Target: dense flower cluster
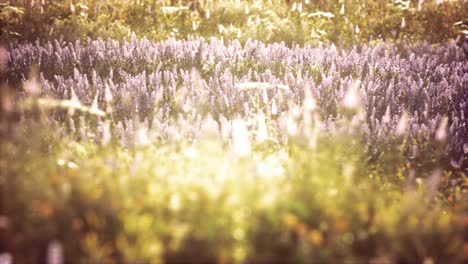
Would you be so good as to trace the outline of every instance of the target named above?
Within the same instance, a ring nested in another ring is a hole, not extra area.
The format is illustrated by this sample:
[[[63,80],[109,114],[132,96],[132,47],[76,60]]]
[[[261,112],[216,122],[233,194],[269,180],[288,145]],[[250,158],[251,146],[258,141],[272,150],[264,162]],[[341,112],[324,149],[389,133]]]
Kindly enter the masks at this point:
[[[51,42],[19,45],[9,48],[7,71],[11,79],[24,79],[31,66],[37,66],[43,94],[57,99],[73,101],[107,111],[111,122],[100,120],[97,125],[97,138],[107,137],[105,131],[125,144],[132,138],[148,141],[160,139],[196,138],[209,127],[206,122],[214,120],[219,124],[222,135],[228,135],[238,120],[244,120],[246,127],[271,131],[270,136],[280,141],[284,133],[297,133],[295,126],[302,130],[311,123],[309,119],[320,119],[326,129],[330,129],[342,119],[358,120],[371,154],[378,156],[380,150],[376,147],[400,138],[405,138],[407,155],[415,159],[426,156],[441,146],[452,167],[460,167],[468,149],[466,119],[468,104],[468,59],[462,49],[453,43],[435,47],[428,44],[403,47],[383,42],[342,51],[333,46],[309,46],[288,48],[284,43],[266,44],[251,39],[244,46],[236,41],[226,43],[217,39],[192,39],[180,41],[172,39],[157,43],[133,37],[131,41],[101,40],[89,40],[85,42]],[[75,121],[88,122],[83,117],[70,119],[72,129],[79,129]],[[314,112],[313,117],[297,114],[305,109]],[[257,122],[259,114],[267,124]],[[64,115],[56,114],[63,121]]]

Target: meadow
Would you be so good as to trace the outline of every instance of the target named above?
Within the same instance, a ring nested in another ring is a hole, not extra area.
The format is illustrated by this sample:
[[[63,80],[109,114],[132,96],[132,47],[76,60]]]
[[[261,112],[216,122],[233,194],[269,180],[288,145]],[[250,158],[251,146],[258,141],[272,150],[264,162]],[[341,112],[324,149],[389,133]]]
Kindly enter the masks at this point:
[[[1,36],[9,43],[0,49],[1,105],[0,120],[0,263],[427,263],[462,263],[468,260],[468,219],[467,186],[468,45],[463,1],[428,1],[340,1],[332,4],[326,1],[179,1],[179,5],[162,1],[116,1],[111,17],[101,18],[97,9],[112,8],[101,1],[61,2],[31,9],[11,2],[0,11]],[[387,22],[386,28],[361,25],[378,17]],[[54,20],[32,31],[26,23]],[[129,9],[142,15],[132,21]],[[448,26],[437,16],[455,20]],[[18,14],[2,23],[3,15]]]

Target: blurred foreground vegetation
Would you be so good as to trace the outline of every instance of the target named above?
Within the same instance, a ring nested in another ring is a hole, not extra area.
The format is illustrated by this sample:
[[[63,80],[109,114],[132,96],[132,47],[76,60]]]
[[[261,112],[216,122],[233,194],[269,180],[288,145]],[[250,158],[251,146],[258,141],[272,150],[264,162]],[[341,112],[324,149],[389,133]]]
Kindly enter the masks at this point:
[[[333,133],[317,134],[317,145],[309,147],[291,137],[289,144],[254,144],[251,154],[239,157],[215,138],[207,138],[194,142],[183,140],[171,143],[155,143],[126,149],[117,144],[102,145],[78,141],[43,118],[15,126],[15,135],[2,142],[0,166],[4,199],[4,209],[10,219],[5,239],[10,252],[18,263],[35,263],[44,258],[50,241],[59,241],[63,247],[65,259],[103,263],[115,261],[153,263],[355,263],[461,263],[466,260],[466,177],[463,184],[451,188],[451,172],[438,170],[415,180],[417,185],[407,185],[405,164],[396,162],[370,166],[365,163],[366,155],[354,133],[349,131],[349,124],[344,124]],[[403,172],[403,176],[381,173],[389,169]]]

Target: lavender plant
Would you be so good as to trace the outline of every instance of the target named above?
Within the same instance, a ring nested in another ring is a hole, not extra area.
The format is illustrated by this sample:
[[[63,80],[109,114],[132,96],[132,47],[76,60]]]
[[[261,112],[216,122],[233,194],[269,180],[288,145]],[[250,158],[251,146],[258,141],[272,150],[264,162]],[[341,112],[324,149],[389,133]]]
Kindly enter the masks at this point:
[[[372,159],[378,159],[385,150],[378,147],[404,141],[403,151],[408,159],[420,167],[425,167],[425,160],[443,159],[447,166],[458,169],[464,166],[467,132],[465,119],[467,99],[467,59],[463,49],[452,42],[438,47],[425,44],[403,47],[383,42],[345,50],[339,50],[333,46],[309,46],[288,48],[284,43],[267,44],[251,39],[243,46],[236,40],[225,44],[222,40],[189,39],[185,41],[167,40],[156,44],[144,38],[139,40],[134,36],[131,41],[121,43],[114,40],[89,40],[85,43],[53,42],[18,45],[10,48],[7,73],[11,81],[25,80],[29,67],[37,66],[44,95],[61,100],[70,99],[75,92],[76,99],[88,107],[94,102],[95,109],[105,109],[112,104],[112,127],[126,130],[137,127],[131,122],[142,122],[146,128],[153,131],[168,127],[175,122],[184,123],[184,131],[194,137],[200,125],[200,120],[209,115],[219,122],[224,118],[230,120],[237,117],[248,118],[262,111],[267,113],[267,119],[275,121],[294,104],[302,105],[306,93],[311,93],[321,118],[329,125],[342,117],[341,105],[346,91],[354,80],[359,80],[358,94],[365,119],[363,124],[364,138]],[[112,102],[105,101],[106,91],[114,96]],[[118,135],[131,135],[135,131],[129,131]],[[168,134],[160,131],[154,133],[162,136]],[[443,156],[434,157],[435,152]],[[403,115],[407,116],[404,120],[400,120]]]
[[[3,56],[9,61],[2,67],[8,84],[18,89],[16,97],[1,98],[2,111],[19,116],[15,123],[2,117],[0,126],[10,125],[0,146],[0,178],[5,185],[5,196],[11,198],[6,213],[14,237],[26,239],[11,239],[12,256],[19,262],[35,262],[41,254],[37,244],[63,243],[64,256],[86,261],[135,261],[178,262],[195,259],[205,262],[269,263],[293,261],[306,264],[311,259],[326,263],[345,262],[463,262],[463,230],[466,226],[466,177],[463,170],[466,157],[467,58],[462,48],[453,43],[437,46],[423,44],[403,47],[383,42],[344,50],[331,46],[288,47],[283,43],[267,44],[251,39],[244,46],[237,41],[225,43],[217,39],[169,40],[157,43],[135,37],[129,42],[94,40],[72,43],[59,41],[12,46]],[[29,73],[32,66],[38,76]]]

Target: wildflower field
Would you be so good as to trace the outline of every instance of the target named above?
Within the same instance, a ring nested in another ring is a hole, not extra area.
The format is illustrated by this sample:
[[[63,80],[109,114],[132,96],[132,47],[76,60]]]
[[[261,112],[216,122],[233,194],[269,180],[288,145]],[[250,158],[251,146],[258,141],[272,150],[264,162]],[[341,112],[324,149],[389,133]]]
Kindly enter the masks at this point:
[[[460,263],[468,262],[468,126],[468,29],[466,1],[295,1],[111,1],[114,6],[98,1],[57,1],[48,5],[45,1],[24,5],[12,1],[0,6],[0,23],[5,43],[0,48],[0,263]],[[387,22],[387,30],[365,24],[380,18]],[[99,10],[108,10],[110,15],[103,18]]]

